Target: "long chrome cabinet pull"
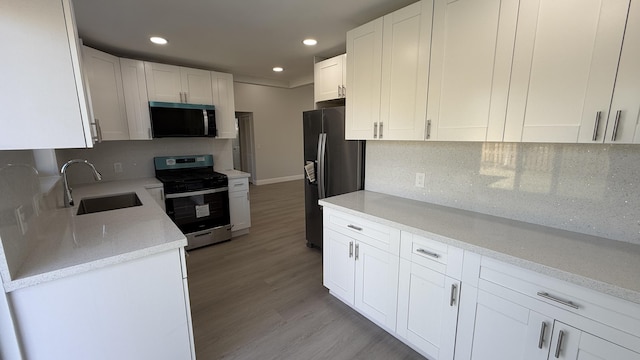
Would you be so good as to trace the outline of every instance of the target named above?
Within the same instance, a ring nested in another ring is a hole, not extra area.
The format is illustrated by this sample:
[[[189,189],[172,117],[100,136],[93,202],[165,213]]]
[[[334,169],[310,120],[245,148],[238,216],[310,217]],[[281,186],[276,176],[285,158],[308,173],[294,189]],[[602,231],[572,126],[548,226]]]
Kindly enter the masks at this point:
[[[378,135],[378,123],[376,122],[374,122],[374,139],[376,139]]]
[[[431,133],[431,120],[427,120],[427,128],[426,139],[430,139]]]
[[[557,345],[556,348],[554,355],[557,360],[560,356],[560,354],[562,349],[562,345],[564,338],[564,331],[560,330],[559,332]]]
[[[383,137],[383,122],[380,122],[379,125],[379,139],[382,139]]]
[[[356,243],[355,246],[355,260],[358,260],[359,258],[359,244]]]
[[[427,250],[420,248],[416,250],[416,251],[422,254],[435,258],[439,258],[440,256],[439,254],[431,252]]]
[[[450,306],[453,307],[455,303],[456,299],[456,292],[457,288],[456,284],[452,284],[451,287],[450,302]]]
[[[598,111],[596,115],[595,123],[594,128],[592,139],[592,141],[596,141],[597,139],[599,124],[601,116],[601,111]]]
[[[544,339],[547,325],[546,322],[543,321],[541,325],[538,347],[540,349],[542,349],[544,344]]]
[[[362,231],[362,228],[351,224],[349,224],[348,227],[355,230],[360,231]]]
[[[619,123],[621,115],[622,110],[618,110],[616,113],[616,114],[613,131],[612,134],[611,141],[615,141],[616,140]]]
[[[579,306],[570,301],[565,300],[557,298],[545,292],[538,292],[537,295],[544,298],[557,302],[561,304],[575,309],[579,309]]]
[[[349,258],[353,257],[353,241],[350,241],[349,244]]]

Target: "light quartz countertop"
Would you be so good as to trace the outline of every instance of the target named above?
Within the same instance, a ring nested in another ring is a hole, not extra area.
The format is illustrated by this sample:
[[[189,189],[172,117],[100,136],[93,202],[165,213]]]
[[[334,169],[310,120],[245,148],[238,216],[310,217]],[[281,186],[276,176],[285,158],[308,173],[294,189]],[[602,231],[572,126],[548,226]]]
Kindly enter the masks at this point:
[[[4,284],[5,291],[9,292],[26,287],[99,268],[186,246],[187,242],[185,237],[147,191],[146,188],[161,187],[161,183],[154,178],[142,179],[92,183],[92,184],[73,186],[73,196],[76,206],[69,208],[60,208],[50,211],[45,225],[38,229],[37,240],[15,277]],[[143,205],[134,207],[81,215],[76,215],[81,198],[125,193],[135,192]]]
[[[224,170],[215,170],[218,172],[227,175],[228,178],[231,179],[243,178],[247,178],[251,176],[251,174],[233,169],[226,169]]]
[[[579,285],[640,304],[640,245],[622,242],[473,212],[461,210],[369,191],[359,191],[320,200],[319,205],[338,210],[435,240]]]

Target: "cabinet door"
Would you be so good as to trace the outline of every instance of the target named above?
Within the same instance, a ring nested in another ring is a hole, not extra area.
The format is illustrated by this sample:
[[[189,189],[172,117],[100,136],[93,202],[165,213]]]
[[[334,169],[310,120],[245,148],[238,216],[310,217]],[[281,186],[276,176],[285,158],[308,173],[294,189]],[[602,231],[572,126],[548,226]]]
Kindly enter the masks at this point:
[[[427,129],[427,140],[466,141],[502,141],[507,102],[519,0],[500,1],[496,0],[483,1],[465,0],[453,1],[435,0],[434,13],[427,118],[430,122]]]
[[[619,346],[614,343],[592,335],[560,322],[555,322],[553,330],[553,334],[549,359],[586,360],[640,360],[640,354]]]
[[[182,67],[180,68],[183,98],[183,102],[193,104],[199,104],[214,105],[213,100],[212,88],[211,71]]]
[[[460,282],[437,272],[406,260],[402,259],[400,266],[400,279],[398,299],[398,322],[397,333],[423,352],[429,357],[437,359],[453,359],[457,324]]]
[[[136,60],[121,58],[120,61],[122,76],[126,114],[129,130],[129,138],[132,140],[147,140],[152,138],[151,131],[150,118],[144,66],[144,62]]]
[[[601,125],[605,124],[611,100],[623,35],[629,0],[594,1],[572,0],[521,0],[513,62],[512,80],[506,121],[504,141],[543,142],[591,142],[597,115],[602,116]]]
[[[229,192],[229,200],[230,218],[233,231],[236,231],[248,228],[250,227],[250,212],[249,191],[236,191],[234,192]]]
[[[85,148],[93,145],[89,123],[90,116],[86,97],[84,90],[85,85],[81,68],[79,44],[70,0],[55,1],[41,0],[26,1],[16,0],[3,0],[0,4],[0,39],[4,56],[0,56],[0,67],[2,71],[2,79],[0,83],[0,105],[2,112],[0,119],[0,150],[20,149]]]
[[[640,114],[640,3],[633,0],[630,7],[622,50],[611,108],[604,138],[604,142],[627,143],[640,143],[640,124],[639,120]],[[620,112],[617,130],[615,122],[619,110]],[[616,129],[616,137],[612,136]],[[599,136],[595,141],[600,141]]]
[[[349,98],[346,104],[345,139],[372,139],[377,138],[377,124],[380,118],[380,99],[383,37],[383,17],[373,21],[347,32],[347,81],[346,85],[349,92]]]
[[[343,80],[343,70],[345,59],[345,55],[340,55],[335,57],[319,62],[314,65],[314,94],[315,102],[325,101],[344,97],[343,90],[344,83]]]
[[[164,195],[164,191],[163,187],[155,187],[153,188],[148,188],[146,189],[148,193],[152,196],[155,201],[162,209],[162,210],[166,211],[166,208]]]
[[[323,232],[323,284],[336,296],[340,298],[349,305],[354,306],[354,301],[355,269],[354,264],[354,254],[355,240],[349,237],[324,227]]]
[[[479,290],[478,297],[471,360],[520,360],[547,359],[549,352],[549,341],[553,324],[553,320],[522,306],[482,290]]]
[[[88,81],[93,112],[95,118],[99,125],[99,129],[103,140],[129,140],[129,132],[127,123],[120,61],[118,57],[84,46],[83,49],[83,60],[87,74]]]
[[[432,15],[433,5],[432,0],[423,0],[385,16],[383,26],[383,47],[381,89],[379,139],[392,140],[424,140],[428,80]],[[352,95],[357,96],[361,88],[357,87]],[[353,101],[351,95],[349,101]]]
[[[381,250],[362,242],[356,242],[354,251],[355,267],[355,308],[390,331],[394,332],[396,328],[399,263],[399,256]]]
[[[211,72],[212,82],[213,105],[215,106],[216,116],[216,123],[218,135],[217,138],[228,138],[232,139],[236,137],[237,133],[235,117],[235,108],[234,91],[233,78],[232,74],[215,72]]]
[[[180,72],[180,67],[176,66],[147,62],[146,62],[144,63],[147,87],[148,97],[150,101],[174,102],[183,102],[181,73]]]

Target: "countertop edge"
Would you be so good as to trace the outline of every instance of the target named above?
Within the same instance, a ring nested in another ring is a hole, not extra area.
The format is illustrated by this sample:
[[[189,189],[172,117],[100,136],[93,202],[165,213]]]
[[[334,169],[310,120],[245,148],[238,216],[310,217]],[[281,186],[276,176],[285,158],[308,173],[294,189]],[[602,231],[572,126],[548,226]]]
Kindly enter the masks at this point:
[[[640,292],[629,289],[601,281],[575,273],[556,268],[523,258],[500,252],[428,231],[420,229],[378,216],[370,214],[348,207],[330,202],[330,199],[322,199],[318,201],[319,205],[337,210],[385,225],[390,226],[438,241],[450,245],[501,261],[561,280],[612,296],[618,298],[640,304]],[[391,195],[383,194],[383,195],[400,199],[408,200]]]

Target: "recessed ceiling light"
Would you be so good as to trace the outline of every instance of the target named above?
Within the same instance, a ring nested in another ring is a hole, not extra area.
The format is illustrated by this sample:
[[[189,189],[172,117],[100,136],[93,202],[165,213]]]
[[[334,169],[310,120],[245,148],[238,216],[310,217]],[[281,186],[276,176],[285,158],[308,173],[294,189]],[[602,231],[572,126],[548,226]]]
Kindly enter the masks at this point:
[[[151,37],[150,40],[152,42],[155,44],[157,44],[162,45],[167,44],[167,40],[161,37]]]
[[[273,70],[275,72],[281,72],[285,70],[281,67],[274,67]]]
[[[303,39],[303,44],[309,46],[313,46],[317,44],[317,40],[313,39],[305,39],[304,41]]]

